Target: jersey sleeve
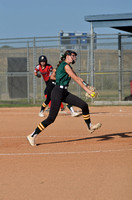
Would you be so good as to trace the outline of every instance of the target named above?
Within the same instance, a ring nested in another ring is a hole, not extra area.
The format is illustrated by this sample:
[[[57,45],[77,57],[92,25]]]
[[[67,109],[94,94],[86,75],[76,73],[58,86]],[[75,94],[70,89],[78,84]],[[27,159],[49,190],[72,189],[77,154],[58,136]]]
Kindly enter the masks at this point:
[[[36,65],[34,69],[34,72],[38,72],[39,70],[39,65]]]

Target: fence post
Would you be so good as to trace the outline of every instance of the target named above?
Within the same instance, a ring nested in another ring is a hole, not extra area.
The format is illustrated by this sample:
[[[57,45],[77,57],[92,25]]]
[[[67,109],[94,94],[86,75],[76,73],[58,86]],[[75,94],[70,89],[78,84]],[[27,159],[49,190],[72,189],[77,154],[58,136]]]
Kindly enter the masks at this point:
[[[91,38],[90,43],[91,47],[90,62],[90,76],[91,86],[94,86],[94,33],[92,23],[91,24]]]
[[[35,77],[33,72],[33,104],[37,103],[36,102],[36,75]],[[35,45],[36,41],[35,43],[35,38],[34,36],[33,43],[33,65],[35,68],[36,64],[36,43]]]
[[[131,72],[130,84],[130,95],[132,95],[132,74]]]
[[[30,85],[29,80],[30,80],[29,77],[30,77],[29,72],[29,42],[27,42],[27,92],[28,104],[30,100],[30,97],[29,92],[30,94],[29,85]]]
[[[118,87],[119,95],[119,101],[122,101],[122,55],[121,40],[121,35],[119,32],[118,37],[118,60],[119,72],[119,76],[118,74],[119,78],[119,83]]]
[[[41,99],[43,99],[44,93],[44,82],[43,84],[44,81],[42,75],[41,77]],[[41,48],[41,55],[43,55],[43,48]]]
[[[81,44],[80,37],[78,37],[78,50],[79,54],[78,59],[79,67],[78,65],[79,77],[81,77],[81,53],[80,49],[81,45],[80,47]],[[80,98],[81,94],[81,89],[78,85],[78,95]]]
[[[90,70],[89,71],[90,61],[90,51],[89,42],[87,45],[87,83],[89,83],[89,75],[88,74]]]

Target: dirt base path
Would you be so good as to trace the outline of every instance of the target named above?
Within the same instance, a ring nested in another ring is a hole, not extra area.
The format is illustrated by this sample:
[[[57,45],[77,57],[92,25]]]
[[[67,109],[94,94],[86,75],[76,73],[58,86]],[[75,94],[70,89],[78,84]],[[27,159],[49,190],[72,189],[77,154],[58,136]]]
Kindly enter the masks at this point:
[[[0,200],[74,200],[132,200],[132,107],[118,106],[111,107],[90,107],[91,117],[93,123],[102,122],[102,128],[91,134],[87,131],[87,128],[82,116],[76,117],[71,117],[69,111],[65,114],[59,114],[55,122],[41,133],[36,139],[37,147],[31,147],[25,137],[32,132],[42,120],[43,118],[38,117],[39,108],[1,108],[0,111]],[[46,117],[49,114],[45,112]]]

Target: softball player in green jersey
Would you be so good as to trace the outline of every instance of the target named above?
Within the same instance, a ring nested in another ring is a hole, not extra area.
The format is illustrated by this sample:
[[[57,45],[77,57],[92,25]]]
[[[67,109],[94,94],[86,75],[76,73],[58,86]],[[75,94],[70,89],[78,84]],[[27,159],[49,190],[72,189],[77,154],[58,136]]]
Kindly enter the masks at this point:
[[[56,85],[53,89],[51,95],[51,106],[49,114],[47,118],[41,122],[33,132],[33,133],[27,136],[27,138],[29,142],[32,146],[36,146],[35,141],[36,136],[48,126],[55,121],[56,118],[59,111],[61,102],[67,103],[74,106],[79,107],[82,111],[82,115],[90,133],[101,127],[101,123],[98,123],[94,125],[91,122],[89,111],[88,104],[80,98],[67,91],[71,78],[79,85],[89,94],[93,97],[93,91],[89,90],[85,82],[81,78],[77,76],[73,69],[72,70],[71,64],[74,64],[76,60],[77,54],[75,51],[67,50],[61,58],[57,67],[56,74]]]

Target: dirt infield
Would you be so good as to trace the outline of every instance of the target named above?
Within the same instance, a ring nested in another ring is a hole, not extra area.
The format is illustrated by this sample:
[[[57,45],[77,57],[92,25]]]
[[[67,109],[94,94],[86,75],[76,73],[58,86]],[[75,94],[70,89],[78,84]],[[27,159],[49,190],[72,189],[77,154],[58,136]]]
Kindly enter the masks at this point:
[[[38,145],[34,147],[30,146],[26,138],[27,135],[31,133],[42,120],[43,118],[38,117],[39,108],[1,108],[0,111],[0,181],[0,200],[132,200],[132,106],[116,106],[107,107],[90,107],[91,117],[93,123],[100,122],[103,124],[101,129],[91,134],[87,130],[86,124],[81,116],[75,118],[71,117],[67,110],[67,115],[59,114],[55,122],[41,133],[38,137],[36,141]]]

